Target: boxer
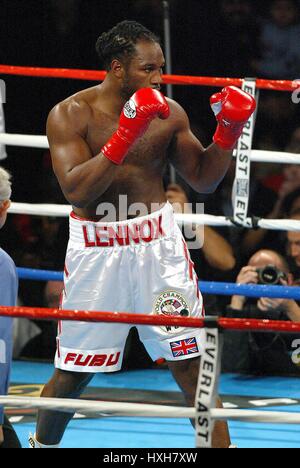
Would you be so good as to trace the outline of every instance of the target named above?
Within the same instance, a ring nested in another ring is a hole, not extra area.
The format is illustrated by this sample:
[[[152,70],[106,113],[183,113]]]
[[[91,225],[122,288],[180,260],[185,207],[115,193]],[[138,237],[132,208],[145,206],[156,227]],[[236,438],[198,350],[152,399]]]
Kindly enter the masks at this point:
[[[211,145],[206,149],[191,132],[188,116],[178,103],[164,97],[160,90],[165,59],[157,37],[140,24],[132,21],[124,21],[99,37],[95,48],[108,74],[103,83],[79,92],[55,106],[48,117],[47,132],[54,170],[66,199],[73,205],[73,211],[70,217],[70,238],[66,256],[65,283],[62,305],[64,309],[104,310],[199,317],[203,314],[202,298],[187,247],[174,219],[172,208],[167,202],[163,182],[163,176],[167,163],[171,162],[184,179],[198,192],[209,193],[214,191],[226,173],[232,157],[232,151],[247,121],[255,109],[255,100],[239,89],[231,86],[212,96],[211,103],[218,125]],[[73,322],[59,323],[54,375],[41,393],[43,397],[77,398],[95,373],[118,371],[121,367],[125,341],[130,327],[124,324],[112,324]],[[138,327],[140,337],[152,359],[165,358],[189,405],[194,405],[200,357],[203,350],[203,334],[201,330],[181,327],[150,327]],[[58,446],[70,417],[68,413],[39,411],[36,435],[31,438],[31,445],[38,448]],[[217,447],[229,447],[230,441],[226,423],[216,422],[212,444]],[[120,199],[125,196],[129,209],[126,213],[120,208]],[[115,208],[115,217],[105,218],[104,211]],[[132,215],[136,206],[138,213]]]

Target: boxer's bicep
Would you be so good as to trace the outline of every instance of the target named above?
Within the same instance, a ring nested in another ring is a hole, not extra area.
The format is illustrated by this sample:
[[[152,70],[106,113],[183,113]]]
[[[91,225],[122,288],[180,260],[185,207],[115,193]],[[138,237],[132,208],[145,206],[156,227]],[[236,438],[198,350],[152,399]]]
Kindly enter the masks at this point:
[[[197,176],[199,168],[201,164],[201,156],[204,151],[204,148],[201,143],[196,137],[191,130],[188,118],[183,110],[179,113],[179,117],[177,121],[177,128],[168,152],[170,161],[183,178],[191,185],[193,186],[194,180]]]
[[[92,158],[91,151],[83,136],[85,129],[85,121],[84,116],[72,115],[64,109],[54,109],[48,117],[47,126],[47,134],[51,155],[53,169],[63,190],[68,191],[72,185],[72,171]]]
[[[75,169],[92,158],[90,150],[83,138],[77,135],[73,135],[69,140],[67,137],[63,143],[55,141],[54,140],[50,147],[53,169],[63,189],[68,189],[68,186],[72,184],[73,173]]]

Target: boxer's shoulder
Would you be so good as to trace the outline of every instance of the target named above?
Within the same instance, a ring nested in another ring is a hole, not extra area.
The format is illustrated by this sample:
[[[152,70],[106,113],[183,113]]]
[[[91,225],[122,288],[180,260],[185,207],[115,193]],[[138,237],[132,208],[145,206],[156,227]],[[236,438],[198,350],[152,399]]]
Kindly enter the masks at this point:
[[[69,126],[75,130],[81,130],[91,123],[102,116],[108,115],[104,108],[101,86],[100,85],[82,90],[60,102],[50,111],[47,122],[47,130],[53,126],[54,128],[61,127],[61,125]]]
[[[70,127],[76,131],[85,127],[90,120],[93,112],[92,101],[94,95],[95,97],[95,90],[84,90],[69,97],[55,105],[49,113],[47,121],[47,134],[51,133],[51,129],[57,130],[58,128],[63,129]]]
[[[48,120],[65,119],[71,119],[71,120],[81,117],[79,118],[87,117],[91,114],[92,110],[90,105],[88,101],[83,97],[85,96],[74,95],[55,105],[53,109],[49,112]]]
[[[184,125],[184,127],[188,124],[189,120],[186,112],[182,106],[176,101],[172,99],[167,98],[167,101],[169,105],[170,111],[169,124],[172,124],[174,130],[182,128]]]

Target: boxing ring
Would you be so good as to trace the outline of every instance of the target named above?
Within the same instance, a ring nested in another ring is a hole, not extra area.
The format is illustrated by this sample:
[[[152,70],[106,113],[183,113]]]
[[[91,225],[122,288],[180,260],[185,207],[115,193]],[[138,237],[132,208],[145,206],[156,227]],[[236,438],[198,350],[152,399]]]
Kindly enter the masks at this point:
[[[113,312],[69,311],[65,310],[21,307],[0,307],[0,314],[21,318],[56,320],[60,319],[124,323],[163,326],[161,325],[205,328],[206,339],[205,358],[201,360],[202,371],[199,379],[194,409],[180,405],[151,404],[109,401],[93,401],[82,398],[78,400],[58,399],[35,397],[0,396],[0,403],[11,409],[16,408],[34,409],[41,408],[71,412],[75,411],[78,416],[78,430],[85,430],[86,426],[80,418],[92,414],[105,419],[102,423],[105,432],[105,424],[112,418],[120,422],[124,418],[166,420],[173,431],[182,429],[182,419],[188,424],[189,443],[197,447],[211,447],[211,436],[215,420],[228,420],[233,423],[246,424],[249,432],[251,424],[263,423],[267,425],[271,440],[273,428],[283,424],[290,435],[292,430],[285,427],[294,424],[294,435],[300,430],[300,408],[298,404],[296,384],[293,379],[287,393],[287,399],[295,403],[294,411],[286,412],[279,402],[284,398],[278,398],[277,411],[231,408],[215,409],[215,401],[220,379],[220,369],[221,338],[223,330],[256,331],[290,333],[300,333],[300,324],[280,321],[213,318],[197,319],[181,317],[171,317]],[[236,209],[236,202],[240,197],[244,199],[245,206],[242,214],[235,211],[233,218],[228,218],[221,216],[176,214],[176,220],[180,223],[206,224],[212,226],[237,226],[249,228],[258,227],[266,229],[300,231],[300,221],[292,220],[274,220],[247,218],[249,191],[241,194],[236,187],[233,201]],[[299,84],[290,81],[252,80],[164,75],[164,83],[180,85],[222,86],[233,85],[243,87],[252,85],[253,94],[259,89],[295,92]],[[300,290],[296,287],[253,285],[241,285],[200,281],[200,288],[203,293],[226,295],[238,294],[253,297],[267,297],[300,299]],[[53,78],[63,78],[101,81],[106,76],[104,72],[81,70],[49,69],[0,65],[0,74],[6,74]],[[251,144],[255,122],[255,118],[249,125],[247,139],[248,147],[243,149],[243,154],[248,156],[248,169],[251,161],[300,164],[300,155],[252,150]],[[13,203],[9,211],[12,214],[26,214],[34,216],[44,216],[67,217],[72,209],[67,205]],[[2,133],[0,137],[0,144],[6,145],[47,149],[48,145],[46,137],[42,135],[21,135]],[[19,279],[24,279],[50,281],[62,281],[64,273],[18,268]],[[201,377],[205,371],[204,363],[208,364],[211,371],[208,379],[210,383],[204,392]],[[240,179],[238,173],[242,148],[238,146],[236,152],[237,166],[236,181]],[[158,440],[163,432],[163,424],[158,422],[155,433]],[[195,418],[195,436],[192,429],[186,418]],[[106,381],[115,377],[96,375],[94,378]],[[143,441],[137,447],[152,447]],[[295,445],[300,446],[299,437],[295,437]],[[249,176],[244,181],[244,187],[249,185]],[[136,447],[132,441],[128,441],[128,447]],[[203,433],[203,419],[206,429]],[[119,445],[106,445],[114,447]]]

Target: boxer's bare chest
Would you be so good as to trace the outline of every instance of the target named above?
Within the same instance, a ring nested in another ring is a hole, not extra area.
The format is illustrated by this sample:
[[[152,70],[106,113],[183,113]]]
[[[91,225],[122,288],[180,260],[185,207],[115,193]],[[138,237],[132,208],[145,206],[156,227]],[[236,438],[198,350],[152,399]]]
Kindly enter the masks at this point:
[[[169,122],[156,118],[150,125],[145,134],[136,141],[126,156],[125,162],[135,166],[142,167],[146,166],[157,167],[164,163],[168,147],[172,139],[174,130]],[[108,115],[103,112],[94,112],[93,116],[88,125],[86,136],[86,140],[94,156],[98,153],[102,146],[107,142],[118,127],[118,119]]]
[[[148,207],[153,202],[163,202],[165,198],[163,187],[162,180],[167,164],[167,156],[168,148],[172,140],[174,132],[173,125],[167,121],[163,121],[157,118],[150,125],[145,134],[136,141],[128,153],[123,164],[119,167],[115,177],[112,183],[106,192],[90,206],[85,214],[91,216],[98,205],[103,202],[108,202],[118,206],[120,198],[126,196],[128,205],[136,203],[145,203]],[[91,118],[88,123],[86,133],[84,137],[94,156],[98,155],[103,145],[107,142],[118,127],[119,117],[114,117],[102,111],[94,111]]]

